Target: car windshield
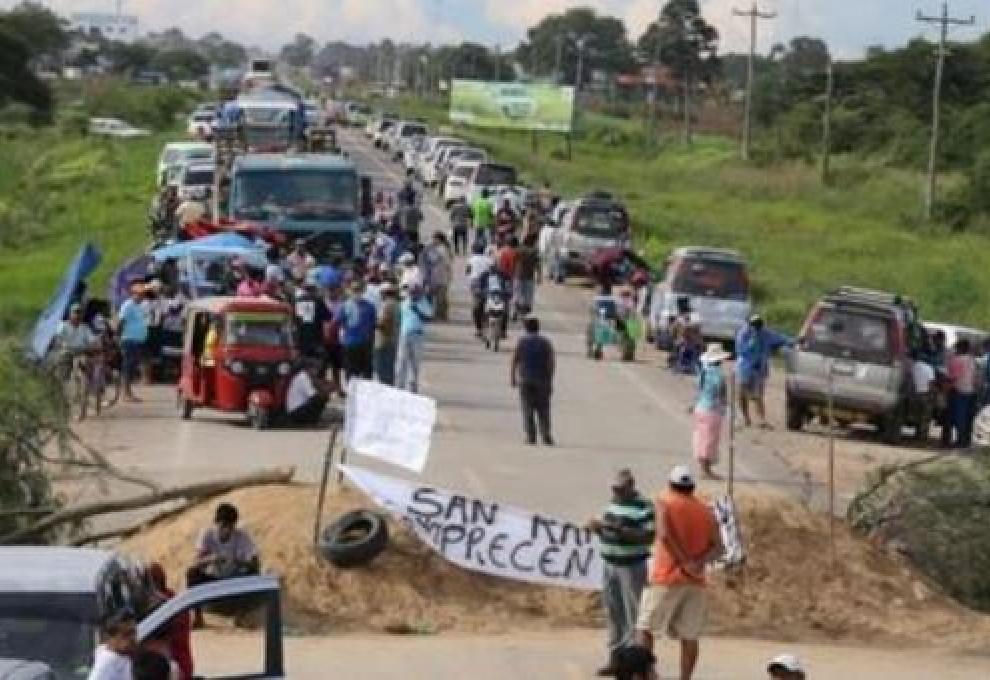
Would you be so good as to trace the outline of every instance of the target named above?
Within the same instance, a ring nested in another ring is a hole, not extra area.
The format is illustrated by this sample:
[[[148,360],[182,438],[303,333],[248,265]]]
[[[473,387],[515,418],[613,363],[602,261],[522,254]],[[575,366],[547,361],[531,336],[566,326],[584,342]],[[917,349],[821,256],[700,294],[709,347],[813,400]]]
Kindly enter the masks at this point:
[[[196,170],[194,171],[189,171],[185,174],[184,181],[184,185],[189,186],[208,186],[213,184],[214,178],[214,170]]]
[[[189,150],[184,153],[185,158],[195,160],[208,159],[213,157],[213,150],[210,148],[203,148],[201,149],[197,149]]]
[[[454,169],[453,176],[460,178],[467,178],[471,176],[473,169],[471,166],[459,166]]]
[[[162,159],[162,163],[165,165],[170,165],[174,163],[182,156],[182,152],[177,149],[167,149],[164,153]]]
[[[612,206],[604,205],[586,205],[579,208],[576,217],[574,225],[574,231],[582,235],[601,238],[612,238],[624,235],[628,227],[626,213],[616,206]]]
[[[292,328],[287,316],[271,313],[233,313],[228,317],[225,340],[228,345],[238,345],[283,347],[292,346]]]
[[[401,132],[401,136],[405,137],[424,136],[428,133],[424,125],[405,125]]]
[[[693,257],[682,260],[678,267],[673,283],[673,292],[681,294],[735,300],[746,300],[749,296],[749,287],[745,267],[741,262]]]
[[[461,150],[459,149],[450,153],[448,160],[467,161],[478,161],[483,160],[485,156],[484,152],[473,150]]]
[[[510,166],[484,164],[479,167],[477,178],[475,183],[479,185],[515,185],[517,182],[517,174],[515,169]]]
[[[803,349],[832,357],[888,365],[892,361],[891,332],[892,319],[855,310],[822,307],[818,310],[803,339]]]
[[[357,186],[355,176],[351,173],[337,171],[305,170],[290,171],[279,169],[243,171],[236,174],[234,191],[235,201],[234,216],[241,219],[268,219],[283,217],[300,220],[339,219],[354,219],[357,209]]]
[[[194,121],[199,122],[209,122],[213,120],[213,114],[205,112],[203,113],[198,113],[194,115]]]
[[[95,630],[91,624],[68,619],[0,615],[0,659],[14,659],[41,662],[49,666],[58,680],[81,680],[87,677],[92,660],[95,637]]]

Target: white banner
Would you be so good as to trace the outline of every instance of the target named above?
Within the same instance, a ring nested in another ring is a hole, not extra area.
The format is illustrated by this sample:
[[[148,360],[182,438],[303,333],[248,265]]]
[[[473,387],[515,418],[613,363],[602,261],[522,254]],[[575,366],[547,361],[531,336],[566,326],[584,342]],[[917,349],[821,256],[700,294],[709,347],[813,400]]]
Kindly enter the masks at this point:
[[[425,466],[429,452],[432,432],[436,419],[436,402],[432,399],[370,381],[354,379],[348,384],[348,394],[345,412],[344,444],[351,452],[373,457],[421,473]]]
[[[724,568],[738,567],[745,563],[746,557],[735,504],[730,496],[725,496],[715,500],[711,506],[719,527],[724,550],[716,564]]]
[[[602,578],[602,564],[596,540],[591,532],[574,524],[422,484],[376,474],[361,468],[341,465],[342,472],[357,487],[401,521],[423,541],[445,558],[463,568],[515,580],[587,590],[600,590]]]

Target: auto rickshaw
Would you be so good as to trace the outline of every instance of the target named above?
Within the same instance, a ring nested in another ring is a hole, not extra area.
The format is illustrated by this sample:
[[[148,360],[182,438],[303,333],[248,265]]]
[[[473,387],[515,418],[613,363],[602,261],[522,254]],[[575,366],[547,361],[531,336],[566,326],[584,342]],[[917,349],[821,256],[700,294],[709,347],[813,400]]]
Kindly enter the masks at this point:
[[[635,357],[636,341],[638,334],[639,323],[634,310],[627,308],[614,295],[598,295],[592,300],[589,311],[589,319],[586,331],[586,349],[588,358],[598,360],[602,359],[605,346],[614,346],[619,348],[622,361],[633,361]]]
[[[196,408],[209,408],[225,412],[248,414],[250,424],[257,429],[265,429],[284,411],[285,399],[297,351],[294,343],[292,310],[288,305],[267,299],[215,297],[195,300],[187,306],[178,396],[182,419],[189,419]]]

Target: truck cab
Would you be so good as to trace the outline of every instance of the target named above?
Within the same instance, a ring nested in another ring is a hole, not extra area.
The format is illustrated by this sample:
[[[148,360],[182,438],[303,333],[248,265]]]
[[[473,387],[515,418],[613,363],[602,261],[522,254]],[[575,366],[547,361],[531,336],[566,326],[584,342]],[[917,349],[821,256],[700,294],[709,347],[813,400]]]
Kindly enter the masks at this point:
[[[322,259],[337,255],[350,259],[359,255],[363,217],[367,211],[367,185],[359,177],[354,163],[340,154],[244,154],[233,159],[227,215],[231,220],[261,223],[292,237],[308,239],[311,251]]]

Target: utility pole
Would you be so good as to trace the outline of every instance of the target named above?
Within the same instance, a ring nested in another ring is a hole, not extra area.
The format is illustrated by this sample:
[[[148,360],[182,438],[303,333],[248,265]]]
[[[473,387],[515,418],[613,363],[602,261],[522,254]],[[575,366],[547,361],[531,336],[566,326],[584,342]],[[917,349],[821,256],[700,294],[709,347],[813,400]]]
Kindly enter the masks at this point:
[[[953,25],[960,25],[967,26],[975,24],[975,17],[971,16],[968,20],[951,18],[948,13],[948,3],[942,2],[942,13],[940,17],[927,16],[918,10],[916,20],[920,22],[940,24],[941,28],[933,96],[933,114],[927,182],[925,197],[925,218],[932,219],[936,197],[936,171],[939,137],[940,115],[940,100],[945,58],[947,54],[946,44],[948,36],[948,26]]]
[[[741,155],[744,161],[750,159],[753,82],[754,78],[754,64],[757,36],[757,19],[772,19],[777,16],[776,12],[760,12],[755,0],[750,10],[742,11],[734,8],[732,13],[736,16],[748,17],[751,23],[750,30],[751,41],[747,69],[747,80],[745,106],[745,115]]]
[[[563,63],[563,48],[565,37],[562,33],[556,37],[556,41],[557,45],[554,77],[556,84],[561,84],[563,81],[562,67]]]
[[[823,185],[828,185],[830,178],[831,125],[832,109],[832,102],[834,87],[834,70],[832,58],[829,55],[827,67],[827,73],[825,103],[823,117],[823,137],[822,146],[821,179]]]
[[[650,122],[649,133],[654,144],[657,144],[659,140],[659,123],[658,119],[659,97],[659,84],[662,61],[662,31],[664,24],[664,18],[661,11],[657,21],[656,44],[653,64],[652,93],[649,112]]]

